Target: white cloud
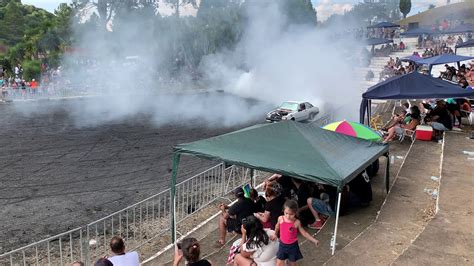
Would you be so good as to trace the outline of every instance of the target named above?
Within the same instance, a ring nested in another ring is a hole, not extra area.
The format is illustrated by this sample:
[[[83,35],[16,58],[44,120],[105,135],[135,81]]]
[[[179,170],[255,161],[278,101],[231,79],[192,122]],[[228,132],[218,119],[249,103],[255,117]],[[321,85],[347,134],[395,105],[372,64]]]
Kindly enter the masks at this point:
[[[345,14],[343,13],[350,10],[353,8],[353,4],[349,3],[334,3],[330,0],[324,0],[319,2],[319,3],[315,5],[315,8],[317,12],[317,16],[319,21],[324,21],[334,14]]]

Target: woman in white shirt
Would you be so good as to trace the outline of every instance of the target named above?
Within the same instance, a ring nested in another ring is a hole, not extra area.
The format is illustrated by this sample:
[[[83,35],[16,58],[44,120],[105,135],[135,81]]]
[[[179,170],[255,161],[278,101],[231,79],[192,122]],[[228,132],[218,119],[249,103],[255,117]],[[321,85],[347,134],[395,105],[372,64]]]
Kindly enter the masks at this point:
[[[242,241],[241,252],[235,256],[234,263],[235,266],[243,266],[241,265],[250,266],[276,266],[276,256],[278,249],[278,241],[274,241],[270,240],[270,236],[274,234],[274,231],[269,229],[263,229],[262,223],[254,216],[250,216],[242,220]]]

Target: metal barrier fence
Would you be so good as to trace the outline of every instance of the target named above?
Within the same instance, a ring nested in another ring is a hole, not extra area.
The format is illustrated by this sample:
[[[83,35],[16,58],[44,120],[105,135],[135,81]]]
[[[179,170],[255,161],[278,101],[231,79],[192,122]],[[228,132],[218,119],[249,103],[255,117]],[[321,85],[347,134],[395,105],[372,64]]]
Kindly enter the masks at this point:
[[[327,114],[323,116],[312,122],[313,123],[314,123],[319,126],[321,126],[321,127],[326,125],[332,122],[332,116],[331,114]]]
[[[9,87],[1,89],[2,93],[0,98],[6,101],[31,100],[56,98],[71,97],[85,96],[90,95],[90,92],[82,89],[76,88],[56,87],[52,86],[46,87],[39,86],[38,88],[34,89],[27,87],[26,89]]]
[[[170,230],[170,188],[159,193],[87,225],[31,244],[21,248],[0,255],[0,265],[66,265],[76,260],[80,260],[88,264],[109,253],[109,241],[114,236],[121,236],[125,241],[129,250],[135,250],[150,242]],[[221,163],[177,184],[176,188],[177,216],[178,223],[183,221],[198,211],[207,206],[217,199],[224,196],[230,191],[251,181],[250,170],[241,167],[231,166],[227,168]]]

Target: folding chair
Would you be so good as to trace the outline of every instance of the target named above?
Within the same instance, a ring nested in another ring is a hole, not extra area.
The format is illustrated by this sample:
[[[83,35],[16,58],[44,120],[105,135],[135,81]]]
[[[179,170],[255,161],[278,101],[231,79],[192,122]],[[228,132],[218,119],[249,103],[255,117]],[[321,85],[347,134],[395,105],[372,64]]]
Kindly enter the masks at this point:
[[[461,117],[465,117],[468,121],[470,126],[472,126],[474,122],[474,111],[469,112],[465,110],[461,110]]]
[[[380,115],[374,115],[376,116],[372,116],[370,122],[370,127],[376,131],[377,131],[381,130],[384,125],[383,121]]]
[[[415,130],[403,129],[403,130],[402,134],[395,133],[398,137],[400,143],[402,143],[403,142],[405,138],[410,138],[412,143],[416,140],[416,132]]]

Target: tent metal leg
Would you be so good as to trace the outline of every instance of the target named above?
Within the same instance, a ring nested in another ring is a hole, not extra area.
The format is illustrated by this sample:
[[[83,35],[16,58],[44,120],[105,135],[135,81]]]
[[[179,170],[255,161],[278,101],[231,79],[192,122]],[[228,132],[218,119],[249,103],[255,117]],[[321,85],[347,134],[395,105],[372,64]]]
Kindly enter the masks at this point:
[[[371,127],[371,123],[372,109],[371,111],[372,104],[371,100],[368,100],[368,121],[367,123],[368,127]]]
[[[334,234],[331,240],[332,255],[336,254],[335,253],[336,245],[337,232],[339,217],[340,206],[341,198],[341,192],[339,192],[338,195],[337,207],[336,212],[336,218],[335,225]]]
[[[170,207],[171,217],[171,234],[172,242],[175,243],[177,238],[176,237],[177,228],[176,225],[176,184],[177,172],[180,159],[180,154],[174,152],[173,157],[172,175],[171,180],[171,189],[170,193],[171,201]]]
[[[390,187],[390,156],[388,152],[387,151],[386,158],[386,162],[385,177],[385,181],[386,191],[388,194]]]
[[[255,171],[254,169],[250,169],[250,174],[251,184],[252,188],[255,188],[256,184],[255,175]]]

